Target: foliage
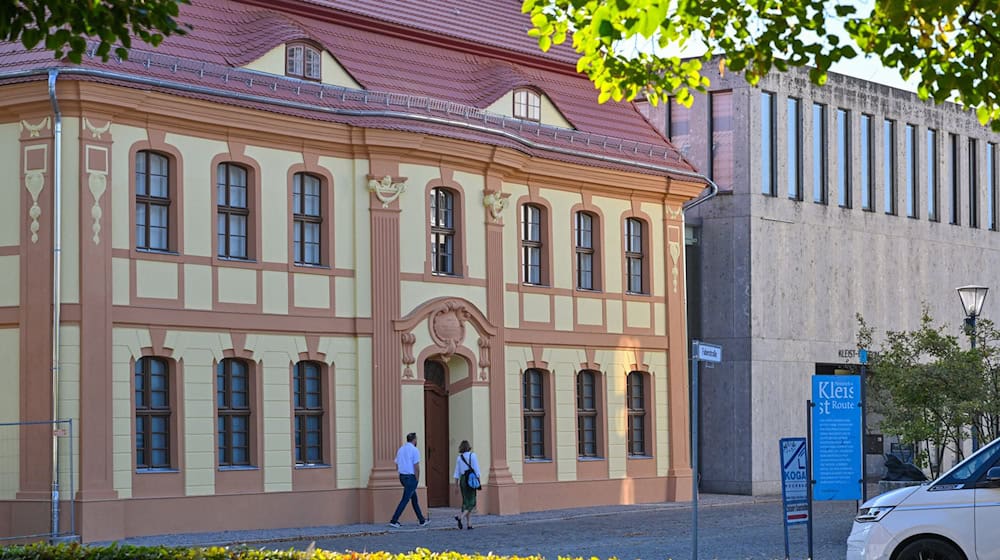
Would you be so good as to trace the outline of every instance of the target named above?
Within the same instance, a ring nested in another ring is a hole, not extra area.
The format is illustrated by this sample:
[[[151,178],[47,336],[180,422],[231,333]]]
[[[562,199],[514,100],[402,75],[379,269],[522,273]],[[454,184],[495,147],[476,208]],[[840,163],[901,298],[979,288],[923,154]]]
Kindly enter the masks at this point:
[[[524,557],[475,554],[466,555],[455,552],[435,552],[421,548],[405,554],[394,554],[386,552],[336,552],[318,549],[312,545],[304,551],[255,549],[246,547],[223,548],[219,547],[199,548],[136,546],[88,546],[75,543],[54,545],[38,544],[0,547],[0,560],[226,560],[543,560],[537,556]]]
[[[167,35],[186,33],[185,27],[176,22],[180,4],[188,4],[190,0],[1,0],[0,5],[0,41],[21,42],[28,50],[40,45],[53,52],[56,58],[65,58],[78,64],[87,49],[88,38],[97,41],[95,54],[107,61],[113,48],[117,57],[126,58],[134,36],[153,46],[158,46]]]
[[[691,90],[704,91],[709,82],[701,73],[702,63],[721,55],[720,67],[742,72],[752,85],[773,69],[784,71],[791,67],[809,67],[812,81],[821,86],[832,64],[864,54],[877,58],[886,67],[897,69],[904,78],[919,77],[918,96],[940,102],[953,98],[975,111],[983,125],[992,120],[994,129],[1000,131],[1000,17],[995,4],[976,0],[875,0],[872,10],[859,8],[865,3],[850,0],[523,0],[522,10],[530,15],[533,28],[529,31],[543,51],[565,41],[571,31],[573,46],[580,55],[577,68],[588,75],[600,92],[599,101],[631,99],[642,93],[654,103],[669,95],[676,95],[679,102],[691,105]],[[708,49],[702,57],[687,60],[662,53],[687,49],[700,44]],[[845,41],[837,23],[842,23],[851,42]]]
[[[901,442],[914,444],[923,466],[930,466],[934,477],[938,474],[947,450],[963,458],[962,443],[969,438],[972,429],[978,429],[981,441],[987,442],[998,435],[996,427],[1000,406],[997,402],[998,390],[998,360],[1000,356],[1000,338],[990,322],[983,320],[977,329],[977,349],[966,348],[956,336],[946,334],[944,326],[935,327],[926,307],[923,312],[920,327],[915,331],[887,332],[880,350],[870,366],[869,384],[871,409],[882,415],[881,428],[884,432],[899,435]],[[859,314],[858,347],[870,347],[874,332]]]

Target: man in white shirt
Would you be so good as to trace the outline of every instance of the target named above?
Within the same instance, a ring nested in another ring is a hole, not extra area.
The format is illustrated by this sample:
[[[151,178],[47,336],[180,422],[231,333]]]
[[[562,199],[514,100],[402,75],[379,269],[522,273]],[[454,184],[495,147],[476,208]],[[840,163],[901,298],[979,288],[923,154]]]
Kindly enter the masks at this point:
[[[426,526],[430,521],[424,517],[420,508],[416,491],[420,472],[420,452],[416,446],[417,440],[416,434],[411,432],[406,437],[406,442],[399,449],[395,459],[400,481],[403,486],[403,494],[389,524],[393,528],[400,528],[399,518],[406,506],[407,502],[410,502],[419,521],[420,526]]]

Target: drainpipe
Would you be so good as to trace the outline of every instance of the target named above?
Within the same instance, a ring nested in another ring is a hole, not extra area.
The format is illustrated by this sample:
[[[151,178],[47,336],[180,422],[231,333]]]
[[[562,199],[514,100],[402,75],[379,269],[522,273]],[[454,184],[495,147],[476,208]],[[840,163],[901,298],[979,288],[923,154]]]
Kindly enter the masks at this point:
[[[56,95],[56,81],[59,69],[51,69],[48,73],[48,91],[54,115],[53,184],[53,303],[52,318],[52,418],[53,422],[52,443],[51,529],[53,540],[60,532],[59,471],[59,437],[56,423],[59,419],[59,385],[60,351],[61,297],[61,184],[61,163],[62,119]]]

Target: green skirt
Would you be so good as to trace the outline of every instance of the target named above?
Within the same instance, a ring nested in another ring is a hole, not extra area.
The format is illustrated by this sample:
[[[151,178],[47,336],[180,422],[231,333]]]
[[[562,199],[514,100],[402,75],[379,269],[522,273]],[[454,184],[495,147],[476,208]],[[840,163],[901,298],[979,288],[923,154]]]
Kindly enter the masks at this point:
[[[461,511],[472,511],[476,508],[477,490],[470,488],[467,483],[467,477],[464,473],[460,478],[460,489],[462,496],[462,504]]]

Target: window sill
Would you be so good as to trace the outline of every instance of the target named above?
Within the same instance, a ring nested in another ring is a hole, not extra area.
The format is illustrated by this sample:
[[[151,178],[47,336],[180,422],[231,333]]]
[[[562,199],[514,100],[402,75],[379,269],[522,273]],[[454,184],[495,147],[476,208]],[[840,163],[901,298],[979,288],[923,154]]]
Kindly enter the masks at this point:
[[[220,471],[252,471],[261,470],[256,466],[250,465],[242,466],[238,465],[236,466],[219,466],[216,468]]]
[[[135,474],[141,475],[150,474],[175,474],[180,472],[180,469],[168,468],[143,468],[135,470]]]
[[[435,272],[431,271],[431,277],[435,279],[464,279],[461,275],[453,273]]]
[[[648,455],[629,455],[628,454],[627,459],[632,460],[647,460],[652,459],[655,457]]]
[[[525,463],[552,463],[553,461],[552,459],[548,458],[529,458],[524,460]]]
[[[329,464],[319,463],[298,463],[293,467],[297,470],[328,469],[333,467]]]
[[[626,291],[624,295],[631,297],[636,297],[641,298],[650,297],[650,293],[643,293]]]
[[[257,264],[257,261],[252,259],[246,258],[228,257],[222,256],[218,256],[214,257],[219,261],[226,262],[248,264]]]
[[[293,263],[293,267],[299,268],[317,270],[331,270],[331,267],[327,265],[297,262]]]
[[[135,251],[139,253],[154,255],[169,256],[179,257],[181,254],[175,251],[155,249],[143,248],[136,248]]]
[[[604,462],[606,458],[602,457],[596,457],[578,456],[578,462]]]

